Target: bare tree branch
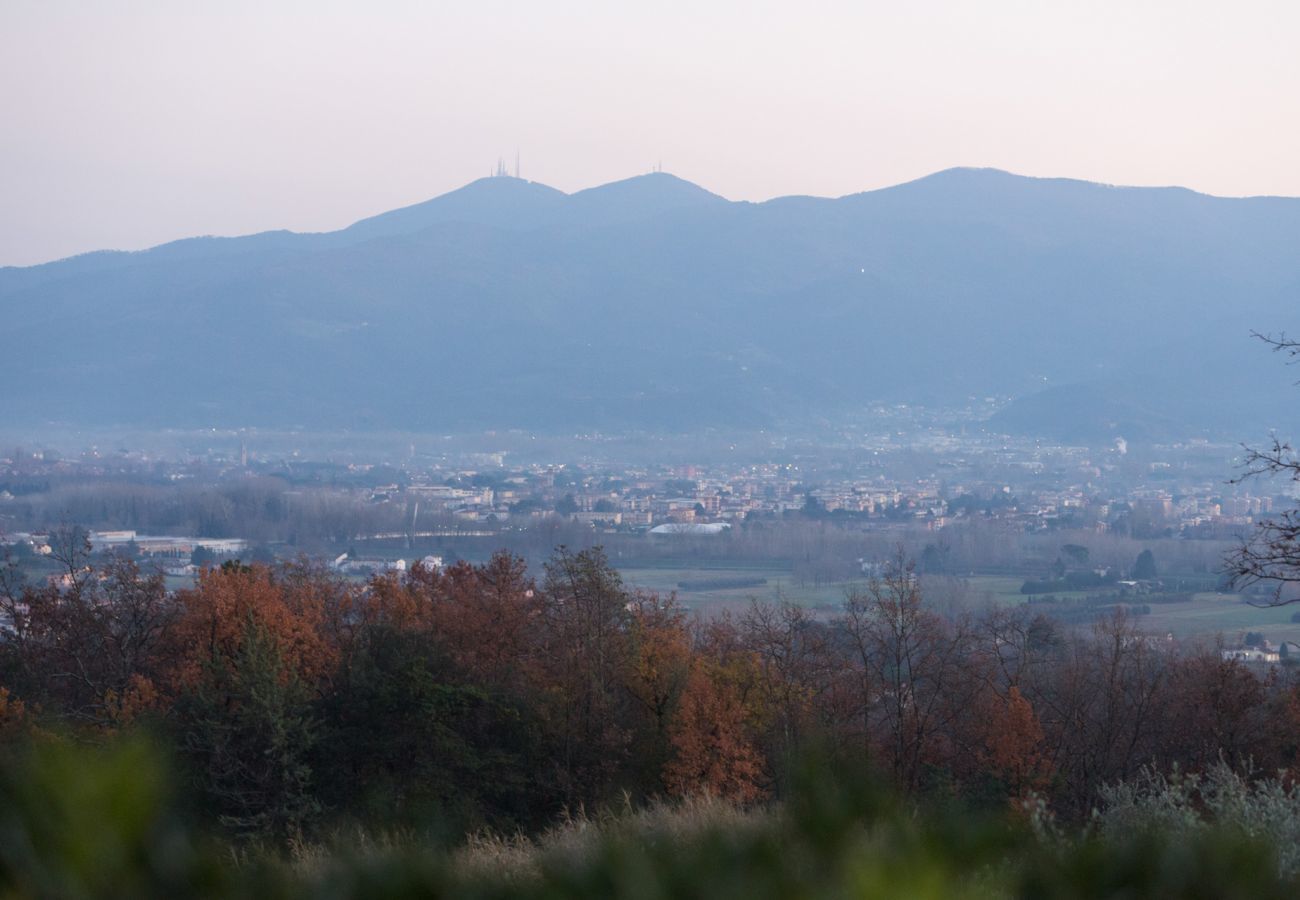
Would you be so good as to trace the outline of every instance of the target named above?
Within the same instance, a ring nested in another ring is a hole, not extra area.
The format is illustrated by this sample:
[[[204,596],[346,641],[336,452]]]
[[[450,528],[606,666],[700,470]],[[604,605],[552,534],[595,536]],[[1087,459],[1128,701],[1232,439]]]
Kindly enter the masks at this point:
[[[1289,588],[1300,583],[1300,515],[1294,510],[1288,510],[1280,515],[1257,523],[1255,531],[1226,557],[1225,569],[1234,587],[1243,587],[1263,583],[1273,586],[1272,596],[1265,606],[1277,606],[1300,601],[1300,594],[1293,594]],[[1300,458],[1291,444],[1273,435],[1271,445],[1262,449],[1244,446],[1245,456],[1241,474],[1229,483],[1237,484],[1256,477],[1285,478],[1300,485]],[[1289,363],[1300,362],[1300,341],[1290,339],[1283,333],[1275,337],[1255,332],[1253,336],[1269,345],[1273,350],[1291,357]]]

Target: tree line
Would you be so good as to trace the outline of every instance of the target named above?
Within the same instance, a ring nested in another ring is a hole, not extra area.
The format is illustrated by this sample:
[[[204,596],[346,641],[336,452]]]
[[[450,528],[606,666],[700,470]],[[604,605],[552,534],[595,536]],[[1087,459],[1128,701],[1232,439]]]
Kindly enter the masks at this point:
[[[707,793],[744,803],[786,796],[792,762],[814,745],[876,773],[905,796],[951,798],[1000,809],[1040,801],[1063,821],[1083,821],[1104,789],[1143,770],[1198,772],[1216,764],[1270,771],[1295,765],[1300,696],[1288,670],[1256,671],[1207,647],[1182,648],[1142,633],[1121,611],[1085,631],[1065,629],[1030,606],[943,615],[925,603],[919,578],[902,554],[829,617],[789,604],[755,604],[740,616],[690,617],[669,597],[628,589],[601,549],[557,550],[537,574],[509,553],[436,571],[419,566],[355,585],[310,562],[207,567],[193,589],[172,592],[128,558],[88,565],[85,546],[71,537],[55,549],[65,571],[46,583],[22,584],[11,567],[0,584],[0,735],[13,742],[62,733],[83,742],[142,729],[160,736],[185,772],[196,814],[230,837],[290,839],[344,820],[370,825],[435,827],[451,842],[479,829],[536,831],[567,809]]]

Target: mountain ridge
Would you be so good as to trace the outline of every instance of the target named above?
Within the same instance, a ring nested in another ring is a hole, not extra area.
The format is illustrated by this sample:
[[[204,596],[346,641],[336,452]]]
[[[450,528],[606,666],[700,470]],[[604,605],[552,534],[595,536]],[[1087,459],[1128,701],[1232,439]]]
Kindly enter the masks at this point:
[[[1085,384],[1101,394],[1087,432],[1106,438],[1106,403],[1161,420],[1153,434],[1199,434],[1271,423],[1226,415],[1221,398],[1260,382],[1249,330],[1296,330],[1300,199],[1224,198],[1159,188],[1116,189],[1074,180],[1025,178],[998,170],[952,169],[901,185],[835,198],[778,198],[760,203],[733,202],[662,172],[568,194],[510,177],[482,179],[447,194],[325,233],[264,232],[240,237],[188,239],[133,253],[81,256],[30,268],[0,270],[0,311],[9,323],[10,353],[0,358],[9,420],[39,422],[56,413],[81,421],[167,424],[292,422],[323,427],[658,427],[769,427],[850,415],[881,399],[950,404],[970,395],[1036,396],[1059,385]],[[1078,431],[1079,422],[1053,422],[1051,396],[1019,420],[1010,411],[989,426],[1052,434]],[[1251,373],[1224,395],[1189,360],[1221,357],[1220,381]],[[1157,383],[1159,396],[1135,398],[1113,384]],[[1286,418],[1288,393],[1276,391],[1259,408]]]
[[[408,205],[366,216],[338,229],[323,231],[295,231],[283,228],[233,235],[203,234],[177,238],[136,250],[101,248],[24,266],[12,265],[0,266],[0,273],[31,270],[68,262],[107,255],[133,256],[197,241],[238,241],[271,237],[292,238],[316,238],[352,232],[360,226],[398,214],[418,210],[484,185],[523,185],[563,198],[574,199],[650,179],[662,179],[676,183],[699,194],[729,204],[759,207],[789,201],[813,200],[830,203],[937,184],[954,178],[977,177],[1028,183],[1050,183],[1119,191],[1148,192],[1175,192],[1231,203],[1242,201],[1300,201],[1300,198],[1281,195],[1220,196],[1177,185],[1144,186],[1103,183],[1061,176],[1029,176],[994,167],[954,166],[899,183],[836,196],[798,194],[780,195],[759,201],[732,201],[711,192],[700,185],[667,172],[644,173],[567,193],[545,184],[507,175],[484,176],[449,191]]]

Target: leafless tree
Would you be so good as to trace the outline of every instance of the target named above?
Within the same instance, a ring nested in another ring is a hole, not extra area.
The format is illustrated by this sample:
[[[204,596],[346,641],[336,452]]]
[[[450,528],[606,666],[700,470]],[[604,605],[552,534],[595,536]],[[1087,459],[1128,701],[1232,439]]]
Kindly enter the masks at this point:
[[[1289,589],[1300,582],[1300,514],[1295,510],[1286,510],[1280,514],[1260,522],[1253,533],[1228,555],[1226,568],[1235,586],[1244,586],[1260,583],[1271,585],[1273,590],[1269,605],[1280,605],[1300,601],[1300,596]],[[1254,477],[1285,478],[1300,485],[1300,458],[1290,443],[1274,435],[1270,445],[1264,448],[1247,447],[1243,473],[1233,483]],[[1285,336],[1255,335],[1277,351],[1291,357],[1291,362],[1300,361],[1300,342]]]
[[[850,595],[838,624],[849,638],[851,663],[861,665],[860,684],[867,695],[861,698],[869,738],[875,736],[900,788],[915,789],[919,784],[926,761],[936,756],[981,683],[966,664],[975,662],[970,622],[963,616],[950,621],[925,607],[915,567],[900,549],[882,576],[869,582],[863,591]]]
[[[760,684],[765,694],[763,703],[773,712],[772,739],[777,753],[784,754],[798,746],[814,709],[830,686],[836,668],[831,652],[826,629],[804,608],[783,598],[775,603],[753,602],[739,623],[744,643],[755,655],[764,674]]]

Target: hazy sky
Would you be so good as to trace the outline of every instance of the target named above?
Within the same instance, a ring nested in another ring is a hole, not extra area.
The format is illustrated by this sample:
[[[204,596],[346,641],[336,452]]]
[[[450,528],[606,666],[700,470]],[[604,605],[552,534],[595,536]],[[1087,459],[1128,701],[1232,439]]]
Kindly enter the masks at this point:
[[[1298,2],[1145,2],[1141,0],[909,2],[525,2],[248,2],[0,0],[0,265],[33,263],[97,248],[134,249],[193,234],[234,234],[274,228],[325,230],[458,187],[520,151],[524,177],[570,191],[662,167],[732,199],[762,199],[789,193],[837,195],[888,185],[961,164],[1128,184],[1180,184],[1218,195],[1300,194],[1300,10]]]

